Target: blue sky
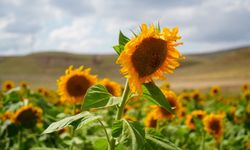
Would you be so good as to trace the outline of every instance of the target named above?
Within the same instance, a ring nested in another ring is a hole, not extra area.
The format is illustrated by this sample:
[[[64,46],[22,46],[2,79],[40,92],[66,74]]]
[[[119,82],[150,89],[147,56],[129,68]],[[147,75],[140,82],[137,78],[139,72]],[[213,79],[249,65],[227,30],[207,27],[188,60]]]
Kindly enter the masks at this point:
[[[179,48],[183,53],[197,53],[213,51],[241,46],[250,45],[250,0],[244,0],[170,0],[90,0],[0,0],[0,55],[4,55],[27,54],[32,52],[45,51],[63,51],[76,53],[99,54],[114,53],[112,46],[116,44],[119,30],[125,32],[128,36],[132,36],[129,30],[138,31],[138,26],[144,22],[148,24],[160,22],[161,26],[166,26],[170,27],[179,26],[180,32],[184,45]]]

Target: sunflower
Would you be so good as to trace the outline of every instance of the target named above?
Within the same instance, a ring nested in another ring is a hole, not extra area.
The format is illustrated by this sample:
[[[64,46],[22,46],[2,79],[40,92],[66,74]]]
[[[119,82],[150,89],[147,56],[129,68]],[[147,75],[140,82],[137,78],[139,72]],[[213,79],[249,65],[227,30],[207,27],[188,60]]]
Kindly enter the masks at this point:
[[[8,80],[4,82],[2,86],[2,87],[4,91],[8,91],[12,89],[13,87],[14,89],[14,82],[10,80]]]
[[[191,93],[192,99],[196,101],[198,103],[202,103],[203,101],[203,96],[199,90],[196,90]]]
[[[157,125],[157,119],[155,119],[155,118],[154,114],[155,116],[154,112],[149,112],[151,113],[148,113],[144,121],[146,127],[151,128],[155,128]]]
[[[172,73],[175,68],[179,66],[178,59],[179,61],[182,56],[175,47],[183,43],[177,43],[176,41],[180,39],[181,37],[177,35],[178,31],[177,27],[171,30],[167,28],[163,28],[163,31],[159,31],[153,24],[149,27],[145,24],[141,24],[141,34],[133,38],[125,45],[124,50],[118,58],[116,63],[122,65],[121,73],[127,77],[129,81],[130,88],[132,92],[137,92],[142,93],[142,89],[141,85],[144,83],[150,82],[154,79],[164,79],[164,73]]]
[[[45,89],[41,87],[37,89],[37,92],[41,94],[44,94],[42,93],[46,90]]]
[[[221,88],[219,86],[215,86],[210,89],[210,93],[212,96],[216,96],[221,92]]]
[[[206,112],[202,110],[196,110],[194,111],[190,114],[187,116],[185,123],[188,128],[192,130],[194,130],[196,126],[195,123],[194,117],[202,121],[206,114]]]
[[[13,112],[6,111],[8,112],[6,112],[0,117],[2,121],[11,120],[12,122],[14,114]]]
[[[31,128],[35,126],[37,124],[41,122],[42,113],[42,109],[38,108],[40,107],[35,107],[31,105],[26,105],[28,106],[23,106],[16,111],[14,115],[13,119],[15,123],[24,127],[25,128]]]
[[[160,87],[162,90],[166,90],[170,89],[170,83],[166,82],[165,83],[160,86]]]
[[[109,80],[111,79],[105,78],[104,79],[100,81],[100,84],[104,86],[105,86],[109,93],[113,95],[114,96],[120,96],[121,94],[121,85],[119,83]]]
[[[64,76],[61,76],[57,82],[58,84],[58,92],[61,97],[61,101],[64,102],[69,102],[70,104],[74,104],[82,102],[85,95],[89,87],[93,85],[97,82],[97,77],[93,75],[90,74],[90,68],[83,70],[83,66],[80,67],[76,69],[73,69],[73,66],[70,66],[66,71]]]
[[[249,99],[250,101],[250,90],[246,90],[246,92],[245,90],[242,96],[242,97],[248,101]]]
[[[181,93],[178,97],[178,99],[181,101],[188,101],[192,99],[192,95],[191,94],[187,92],[185,92]]]
[[[27,89],[28,85],[28,83],[24,81],[21,81],[20,83],[20,87],[24,89]]]
[[[243,92],[248,90],[249,86],[250,85],[246,83],[242,85],[241,88],[243,91]]]
[[[219,142],[221,137],[222,137],[224,131],[223,130],[223,121],[224,115],[219,114],[215,115],[216,114],[211,114],[207,116],[206,116],[203,121],[204,125],[204,127],[205,131],[211,134],[212,135],[213,135],[217,142]]]

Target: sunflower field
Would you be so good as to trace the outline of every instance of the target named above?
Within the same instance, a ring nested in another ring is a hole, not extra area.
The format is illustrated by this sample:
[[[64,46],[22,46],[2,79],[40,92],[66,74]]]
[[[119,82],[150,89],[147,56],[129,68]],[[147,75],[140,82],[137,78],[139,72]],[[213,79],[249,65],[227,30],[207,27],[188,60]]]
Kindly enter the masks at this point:
[[[133,33],[135,37],[129,38],[120,32],[118,45],[113,47],[117,54],[117,64],[121,66],[120,72],[126,80],[125,86],[109,78],[99,79],[97,75],[92,74],[90,68],[69,66],[64,73],[57,80],[57,90],[52,90],[41,87],[37,89],[30,88],[31,84],[24,81],[17,85],[9,80],[1,83],[2,87],[0,91],[0,149],[5,150],[59,150],[63,149],[74,150],[186,150],[250,150],[250,95],[249,82],[241,86],[241,92],[236,95],[230,96],[223,93],[223,89],[218,86],[211,87],[210,92],[203,92],[198,89],[186,89],[181,92],[175,92],[171,89],[171,85],[165,79],[165,74],[172,74],[179,64],[185,58],[175,47],[182,45],[181,38],[178,34],[178,28],[169,29],[165,27],[161,29],[160,26],[141,24],[139,33]],[[162,84],[155,84],[160,79]]]

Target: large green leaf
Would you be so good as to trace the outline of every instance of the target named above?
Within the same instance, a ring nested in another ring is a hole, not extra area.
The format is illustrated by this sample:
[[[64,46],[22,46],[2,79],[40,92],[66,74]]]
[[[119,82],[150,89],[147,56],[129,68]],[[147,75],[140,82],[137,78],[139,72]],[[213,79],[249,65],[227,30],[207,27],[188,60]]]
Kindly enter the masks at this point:
[[[93,118],[98,119],[99,117],[98,118],[90,113],[88,112],[84,112],[73,116],[68,117],[61,120],[53,123],[51,124],[50,125],[43,133],[43,134],[50,133],[57,131],[66,127],[70,125],[73,125],[78,127],[79,129],[79,125],[82,126],[85,124],[90,123],[88,122],[93,121]]]
[[[122,137],[121,141],[124,141],[121,143],[125,143],[123,144],[128,145],[131,150],[137,150],[143,147],[145,143],[145,133],[144,129],[140,124],[139,122],[130,122],[126,120],[123,120],[123,128]]]
[[[113,97],[107,90],[103,85],[101,85],[97,84],[99,85],[94,85],[88,89],[87,93],[86,93],[82,107],[84,110],[92,108],[96,108],[109,107],[113,106],[119,103],[119,97]]]
[[[150,134],[146,134],[145,137],[147,141],[148,144],[155,148],[154,144],[155,145],[158,147],[160,147],[164,149],[171,150],[180,150],[180,148],[179,148],[173,143],[165,138],[164,137]],[[151,150],[151,148],[144,147],[146,148],[143,149],[147,150]]]
[[[160,106],[168,111],[172,113],[171,105],[170,105],[165,96],[162,92],[154,83],[150,82],[151,83],[147,83],[143,84],[142,89],[143,87],[143,97],[148,100]]]
[[[113,122],[112,127],[112,136],[115,137],[119,137],[121,135],[123,127],[123,121],[121,120],[117,120]]]

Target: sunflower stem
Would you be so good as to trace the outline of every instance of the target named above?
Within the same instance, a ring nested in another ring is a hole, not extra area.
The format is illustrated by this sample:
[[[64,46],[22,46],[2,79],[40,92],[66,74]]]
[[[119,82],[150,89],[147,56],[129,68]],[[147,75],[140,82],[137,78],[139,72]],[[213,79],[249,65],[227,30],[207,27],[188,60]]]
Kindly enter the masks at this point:
[[[119,105],[118,112],[117,113],[116,120],[120,120],[122,118],[126,102],[129,96],[130,91],[128,81],[127,79],[125,86],[125,88],[123,92],[121,103]]]
[[[116,118],[116,120],[120,120],[122,118],[124,111],[125,106],[128,98],[129,96],[130,91],[128,81],[127,79],[125,86],[122,96],[122,98],[120,103],[118,107],[116,108],[118,108]],[[109,150],[113,150],[115,149],[115,145],[116,141],[112,136],[110,140]]]
[[[202,131],[201,136],[201,148],[199,149],[204,150],[205,146],[205,136],[206,136],[204,131]]]

